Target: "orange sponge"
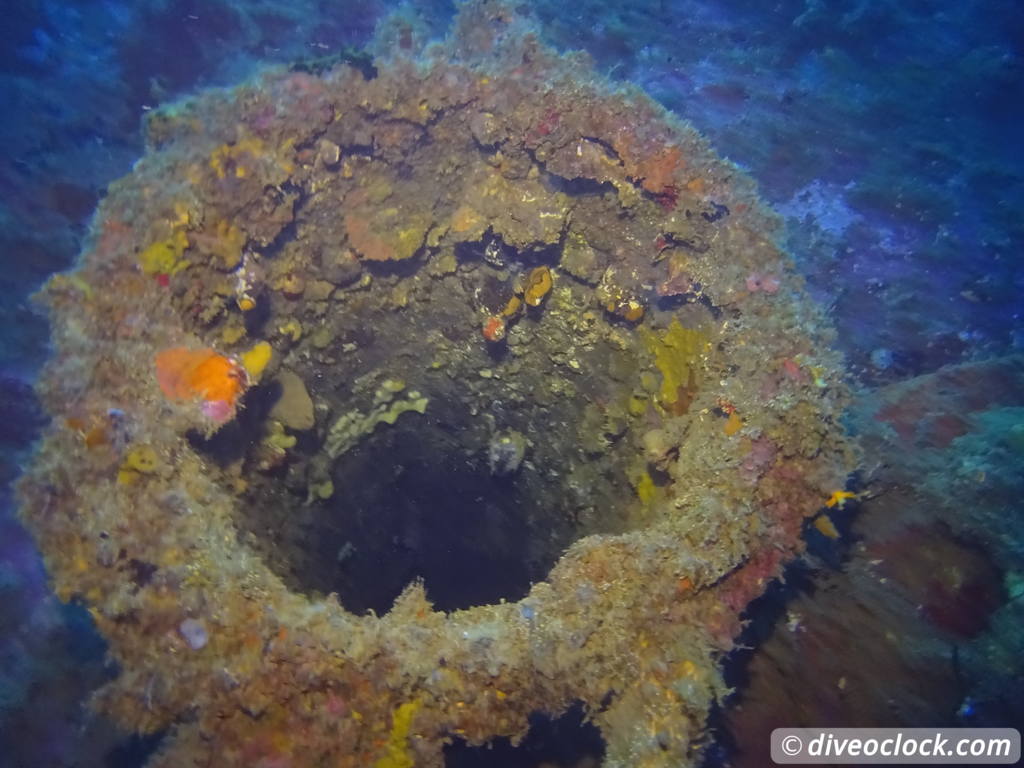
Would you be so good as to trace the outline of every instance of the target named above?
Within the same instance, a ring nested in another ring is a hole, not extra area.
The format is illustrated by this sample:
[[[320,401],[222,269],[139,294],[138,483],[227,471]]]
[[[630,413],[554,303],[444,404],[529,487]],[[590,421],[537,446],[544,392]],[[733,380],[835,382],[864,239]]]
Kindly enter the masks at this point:
[[[235,361],[209,348],[194,350],[183,347],[173,347],[160,352],[155,359],[157,380],[165,397],[175,401],[189,401],[199,399],[208,402],[222,402],[232,407],[247,386],[247,378],[244,369]]]

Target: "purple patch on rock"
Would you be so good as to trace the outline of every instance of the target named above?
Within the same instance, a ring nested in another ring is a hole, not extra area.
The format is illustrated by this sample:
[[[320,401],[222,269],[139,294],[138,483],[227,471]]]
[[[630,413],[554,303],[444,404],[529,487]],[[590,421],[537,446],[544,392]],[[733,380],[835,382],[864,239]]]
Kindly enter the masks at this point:
[[[193,650],[200,650],[208,643],[208,635],[205,627],[200,620],[189,618],[182,621],[179,627],[179,632]]]

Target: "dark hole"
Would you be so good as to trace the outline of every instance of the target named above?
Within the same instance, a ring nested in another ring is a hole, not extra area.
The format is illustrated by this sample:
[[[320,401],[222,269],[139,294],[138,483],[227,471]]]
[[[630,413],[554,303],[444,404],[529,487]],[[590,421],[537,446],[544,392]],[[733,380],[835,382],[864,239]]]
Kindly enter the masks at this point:
[[[260,294],[254,297],[255,301],[255,307],[249,311],[245,312],[243,316],[243,322],[247,333],[250,337],[255,338],[259,337],[264,326],[269,319],[271,314],[271,307],[269,299],[265,294]]]
[[[296,239],[298,228],[293,220],[284,226],[271,243],[260,249],[260,253],[264,259],[275,258],[280,255],[285,246]],[[277,189],[269,189],[266,194],[267,208],[275,208],[284,204],[284,200],[280,193]],[[302,202],[300,198],[294,202]],[[293,202],[293,208],[297,206]]]
[[[526,595],[532,582],[543,579],[558,553],[546,552],[545,537],[534,535],[527,520],[533,497],[520,477],[492,477],[486,455],[467,455],[443,429],[424,428],[422,417],[406,416],[391,429],[379,431],[340,460],[332,473],[335,489],[344,489],[315,512],[314,529],[303,537],[305,549],[294,575],[304,589],[336,593],[348,611],[385,613],[403,588],[417,577],[424,580],[428,597],[437,608],[446,611],[497,602],[500,597],[515,601]]]
[[[587,195],[598,196],[615,192],[615,187],[609,182],[600,182],[596,180],[581,177],[573,179],[567,179],[550,173],[547,178],[553,189],[574,196],[582,196]]]
[[[708,210],[702,211],[701,215],[707,222],[716,222],[730,214],[729,208],[726,205],[717,203],[714,201],[708,201]]]
[[[455,255],[459,262],[484,261],[493,264],[497,263],[506,264],[518,257],[516,249],[508,245],[497,235],[488,230],[480,241],[468,241],[460,242],[455,245]]]
[[[526,737],[516,748],[506,739],[497,739],[483,746],[473,748],[460,739],[445,749],[445,768],[536,768],[540,765],[563,768],[579,768],[599,765],[604,755],[605,746],[599,730],[594,724],[584,722],[583,706],[578,704],[556,719],[536,712],[530,719],[530,729]]]
[[[473,264],[431,286],[438,299],[423,307],[423,317],[406,313],[346,314],[330,319],[335,347],[356,344],[355,353],[309,365],[296,361],[313,396],[330,408],[313,428],[285,451],[275,451],[279,463],[264,462],[267,412],[258,389],[248,395],[237,421],[198,447],[224,466],[243,458],[246,482],[237,507],[237,520],[249,543],[290,589],[319,599],[334,593],[347,611],[384,615],[409,583],[421,579],[435,610],[449,611],[523,598],[547,573],[572,542],[587,535],[629,530],[632,495],[625,473],[631,442],[617,439],[626,430],[625,413],[588,404],[590,396],[613,401],[618,384],[602,376],[617,352],[602,347],[582,356],[579,368],[595,372],[573,382],[582,396],[554,408],[546,395],[550,370],[541,364],[523,366],[514,376],[493,376],[493,361],[511,353],[504,345],[483,345],[479,331],[482,312],[494,312],[513,295],[512,279],[500,280],[493,264]],[[378,376],[406,374],[412,379],[399,398],[410,404],[422,396],[430,402],[423,413],[401,413],[392,424],[382,418],[386,410]],[[438,328],[464,355],[452,370],[434,372],[424,328]],[[560,343],[536,333],[532,342],[542,358],[562,352]],[[509,264],[524,273],[551,254],[537,250],[525,264]],[[587,434],[602,450],[584,456],[580,436]],[[538,320],[537,313],[526,311],[517,322],[528,331]],[[622,355],[620,368],[632,371],[632,356]],[[606,420],[617,438],[603,438]],[[500,240],[487,237],[480,252],[490,244]]]
[[[155,564],[149,563],[136,559],[132,559],[128,562],[127,566],[131,573],[131,578],[135,585],[139,587],[147,585],[158,568]]]

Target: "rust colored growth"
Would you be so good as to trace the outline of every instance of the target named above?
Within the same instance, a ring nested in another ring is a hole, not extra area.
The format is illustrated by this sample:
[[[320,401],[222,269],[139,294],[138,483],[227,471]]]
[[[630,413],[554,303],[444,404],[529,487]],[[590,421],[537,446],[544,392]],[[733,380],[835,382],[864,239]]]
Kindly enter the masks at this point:
[[[881,405],[873,410],[873,420],[889,424],[902,442],[914,442],[923,447],[946,448],[955,438],[969,432],[970,415],[997,405],[1015,406],[1024,405],[1024,365],[1019,357],[1011,357],[1004,360],[948,367],[933,373],[887,387],[880,392]]]
[[[370,215],[361,209],[346,215],[344,219],[345,227],[349,242],[362,259],[370,261],[383,261],[402,260],[412,257],[423,244],[429,225],[428,217],[421,215],[401,216],[397,208],[389,208]]]
[[[937,628],[954,636],[967,639],[975,636],[987,627],[989,615],[1002,603],[1003,591],[1000,574],[986,554],[960,541],[943,525],[922,526],[913,525],[895,535],[870,547],[870,554],[880,560],[879,568],[906,596],[911,603],[919,606],[920,614]]]
[[[615,308],[613,312],[616,316],[620,317],[630,323],[639,323],[643,318],[646,312],[646,306],[635,298],[629,298],[619,303]]]
[[[729,728],[739,741],[737,767],[760,768],[759,747],[774,727],[821,723],[824,712],[828,722],[846,726],[903,725],[937,720],[956,710],[963,700],[963,683],[954,664],[950,663],[949,648],[959,639],[977,636],[1002,598],[1000,577],[989,556],[957,539],[946,526],[933,524],[899,524],[910,518],[922,520],[921,502],[912,493],[893,493],[869,500],[854,527],[865,546],[842,571],[829,574],[812,595],[803,594],[789,604],[787,616],[751,659],[749,684],[743,694],[743,706],[728,713]]]
[[[110,441],[106,425],[98,419],[88,419],[76,417],[70,417],[65,420],[65,426],[79,435],[87,448],[94,448],[105,445]]]
[[[482,334],[487,342],[496,343],[501,341],[505,338],[506,332],[506,321],[501,315],[492,315],[487,318],[484,323],[482,329]]]
[[[730,574],[720,597],[722,603],[740,608],[745,607],[755,597],[761,594],[767,582],[774,578],[781,570],[785,555],[776,546],[766,546],[753,552],[745,564]]]
[[[686,383],[678,385],[675,391],[675,399],[668,403],[668,411],[674,416],[681,416],[687,414],[694,400],[699,389],[694,372],[691,370],[687,372]]]
[[[751,658],[742,706],[730,709],[725,725],[737,741],[738,749],[732,763],[736,768],[763,768],[762,746],[774,728],[825,723],[850,727],[895,726],[936,721],[958,708],[964,694],[949,664],[948,646],[934,643],[934,631],[906,608],[886,602],[891,590],[881,589],[847,574],[832,576],[825,586],[790,603],[788,613]]]
[[[727,436],[733,436],[741,430],[743,426],[743,420],[735,410],[732,410],[729,414],[728,418],[724,427],[724,431]]]
[[[654,198],[665,212],[670,212],[675,209],[679,195],[679,189],[673,184],[669,184],[662,188],[660,192],[654,193]]]
[[[909,442],[916,441],[925,446],[945,448],[957,437],[964,435],[969,431],[969,424],[962,413],[954,410],[943,412],[944,408],[956,409],[960,407],[960,403],[946,403],[939,400],[926,400],[927,395],[911,392],[900,399],[882,406],[875,414],[875,419],[889,423],[901,440]]]
[[[694,280],[687,270],[685,260],[675,254],[668,259],[667,279],[660,283],[657,288],[658,296],[670,297],[688,294],[695,291]]]
[[[638,163],[635,170],[636,176],[642,180],[642,187],[657,198],[662,207],[667,206],[662,200],[671,201],[671,205],[668,209],[674,206],[678,193],[675,183],[675,173],[686,166],[680,147],[667,147]]]
[[[345,227],[350,243],[362,258],[372,261],[386,261],[394,258],[394,251],[389,246],[384,239],[372,231],[368,220],[365,216],[358,213],[348,213],[344,219]]]
[[[546,136],[552,133],[557,127],[562,116],[558,110],[552,108],[547,110],[543,117],[536,127],[536,133],[540,136]]]
[[[233,405],[246,387],[246,375],[241,366],[233,360],[210,349],[193,350],[183,347],[173,347],[160,352],[155,359],[157,381],[163,393],[169,400],[180,402],[199,400],[210,402],[223,402]]]

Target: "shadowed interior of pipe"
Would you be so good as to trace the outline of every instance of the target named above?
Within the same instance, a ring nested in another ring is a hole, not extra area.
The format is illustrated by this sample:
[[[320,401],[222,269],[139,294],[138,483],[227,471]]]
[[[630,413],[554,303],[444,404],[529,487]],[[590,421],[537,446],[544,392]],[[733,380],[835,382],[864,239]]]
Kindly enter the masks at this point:
[[[287,489],[284,477],[278,485],[260,483],[261,492],[251,496],[242,523],[255,547],[292,589],[318,595],[336,593],[348,611],[385,613],[405,586],[417,578],[423,579],[428,597],[439,610],[451,610],[524,597],[533,582],[541,580],[571,541],[594,531],[595,520],[581,522],[574,488],[564,481],[568,464],[552,465],[550,448],[526,443],[522,432],[510,429],[493,434],[494,413],[474,416],[459,399],[427,390],[432,404],[425,414],[409,414],[368,436],[334,463],[330,473],[335,492],[331,498],[309,505]],[[496,464],[508,433],[523,441],[522,465],[504,474]],[[530,430],[531,412],[498,410],[502,425]],[[603,520],[602,529],[616,526],[612,520]],[[539,459],[548,465],[542,472],[534,462]]]
[[[461,445],[459,435],[470,433],[451,421],[442,424],[435,413],[419,418],[407,416],[389,429],[376,432],[337,463],[331,475],[335,488],[343,489],[318,507],[303,535],[304,549],[289,558],[290,575],[296,587],[321,593],[336,592],[344,607],[355,612],[386,612],[402,589],[415,578],[423,578],[429,599],[442,611],[524,597],[532,581],[540,581],[573,535],[572,526],[557,518],[562,511],[556,503],[545,510],[525,469],[505,477],[492,475],[486,446]]]
[[[573,351],[575,370],[551,362],[566,357],[568,323],[580,322],[577,315],[545,309],[518,319],[516,348],[488,346],[479,335],[478,297],[492,292],[502,302],[513,292],[510,276],[488,265],[472,262],[431,284],[434,300],[419,302],[405,312],[331,318],[337,338],[358,340],[358,353],[329,367],[315,364],[302,372],[310,388],[331,409],[314,430],[299,433],[283,464],[264,472],[258,460],[279,388],[272,381],[249,390],[238,418],[209,440],[193,439],[193,446],[225,466],[236,461],[246,482],[237,520],[247,541],[292,590],[318,596],[336,593],[348,611],[386,613],[405,586],[420,577],[434,606],[445,611],[524,597],[533,583],[542,580],[569,544],[587,534],[620,532],[639,524],[628,512],[636,499],[627,474],[636,454],[624,409],[637,369],[638,353],[599,341]],[[380,423],[348,441],[335,438],[344,415],[375,413],[424,398],[423,412],[403,412],[391,423]],[[333,491],[324,498],[311,498],[311,478],[319,461],[321,481],[329,480]],[[439,368],[435,362],[440,350],[450,362]]]

